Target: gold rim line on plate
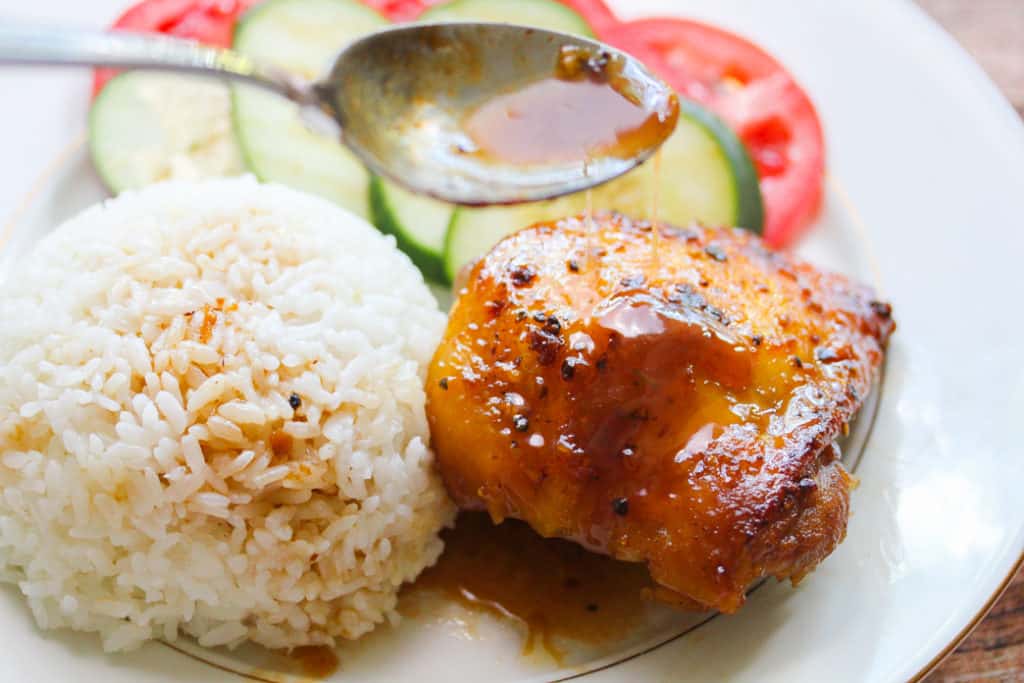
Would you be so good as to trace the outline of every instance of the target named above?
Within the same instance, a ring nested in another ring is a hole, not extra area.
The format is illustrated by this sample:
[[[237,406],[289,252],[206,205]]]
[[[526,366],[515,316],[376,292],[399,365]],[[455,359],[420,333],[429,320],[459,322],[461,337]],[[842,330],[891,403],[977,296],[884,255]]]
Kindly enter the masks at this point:
[[[1008,588],[1015,578],[1018,572],[1024,565],[1024,550],[1022,552],[1011,571],[1003,580],[995,592],[991,595],[982,608],[956,635],[953,640],[949,643],[907,682],[909,683],[919,683],[936,670],[971,634],[986,617]]]
[[[18,224],[23,218],[45,186],[85,144],[88,134],[83,130],[78,133],[43,169],[27,191],[15,205],[0,229],[0,252],[5,247]],[[1008,587],[1024,563],[1024,549],[1022,549],[1015,564],[983,606],[960,632],[911,679],[909,683],[918,683],[930,673],[963,642],[985,617]],[[865,253],[876,285],[881,286],[881,270],[874,256],[865,222],[843,186],[834,175],[828,174],[826,183],[834,192],[853,223],[859,237],[868,247]],[[560,678],[552,679],[549,683],[563,683],[604,671],[652,653],[692,633],[716,618],[717,614],[642,651],[593,669],[570,674]],[[191,659],[226,673],[230,673],[258,683],[278,683],[279,679],[264,678],[255,672],[239,671],[191,652],[160,639],[157,643]],[[879,380],[878,396],[858,462],[867,449],[883,397],[885,372],[883,367]]]
[[[265,678],[255,673],[245,672],[238,671],[228,666],[204,658],[174,644],[165,640],[157,640],[156,643],[167,648],[192,660],[223,672],[239,676],[245,679],[259,683],[282,683],[283,679],[274,674],[276,678]]]

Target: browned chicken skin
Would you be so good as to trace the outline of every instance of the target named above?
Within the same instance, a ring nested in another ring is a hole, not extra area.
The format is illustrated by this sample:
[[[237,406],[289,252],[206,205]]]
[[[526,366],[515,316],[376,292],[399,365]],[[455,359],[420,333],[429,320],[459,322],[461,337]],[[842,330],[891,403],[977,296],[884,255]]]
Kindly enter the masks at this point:
[[[757,237],[737,230],[653,228],[616,215],[598,216],[591,231],[581,218],[531,227],[506,239],[474,267],[452,312],[444,340],[435,355],[428,381],[428,416],[440,468],[450,493],[463,508],[487,509],[494,519],[522,518],[542,535],[567,538],[622,560],[646,562],[663,600],[731,612],[741,607],[746,587],[763,575],[799,580],[825,558],[845,536],[851,481],[832,446],[869,391],[894,326],[888,305],[873,300],[872,291],[763,247]]]

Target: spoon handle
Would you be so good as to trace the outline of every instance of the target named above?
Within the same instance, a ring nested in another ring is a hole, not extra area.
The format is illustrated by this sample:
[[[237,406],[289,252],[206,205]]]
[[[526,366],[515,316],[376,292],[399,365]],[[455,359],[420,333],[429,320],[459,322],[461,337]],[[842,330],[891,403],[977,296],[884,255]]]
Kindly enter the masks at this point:
[[[303,104],[314,104],[317,100],[310,84],[302,79],[282,71],[260,66],[248,58],[233,51],[203,46],[191,41],[162,36],[118,32],[6,25],[0,27],[0,65],[57,65],[107,67],[188,72],[206,76],[248,82],[271,90]]]

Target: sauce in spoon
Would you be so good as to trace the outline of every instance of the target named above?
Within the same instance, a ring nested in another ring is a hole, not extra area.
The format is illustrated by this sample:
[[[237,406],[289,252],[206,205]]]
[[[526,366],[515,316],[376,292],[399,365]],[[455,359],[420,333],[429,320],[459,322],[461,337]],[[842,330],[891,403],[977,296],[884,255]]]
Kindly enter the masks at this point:
[[[663,106],[652,110],[641,101],[641,95],[631,91],[632,84],[622,73],[624,60],[618,56],[571,46],[562,47],[554,75],[528,83],[510,92],[493,97],[469,113],[463,127],[476,147],[469,152],[493,161],[523,165],[581,161],[603,157],[628,158],[649,147],[675,126],[678,115],[678,103],[674,97],[666,100]]]

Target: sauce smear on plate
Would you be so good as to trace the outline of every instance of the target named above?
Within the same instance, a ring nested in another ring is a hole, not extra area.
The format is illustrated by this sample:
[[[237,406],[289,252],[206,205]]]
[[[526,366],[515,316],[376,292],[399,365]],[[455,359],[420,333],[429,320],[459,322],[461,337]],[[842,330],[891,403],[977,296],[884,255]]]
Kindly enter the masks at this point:
[[[323,680],[328,678],[336,672],[339,666],[339,659],[335,650],[327,646],[308,646],[295,648],[288,657],[297,664],[303,675],[314,680]]]
[[[558,661],[566,654],[558,645],[559,640],[572,640],[589,644],[607,643],[628,634],[630,629],[640,624],[646,608],[645,593],[652,585],[644,565],[619,562],[590,552],[575,544],[560,539],[544,539],[522,522],[509,519],[496,527],[485,513],[462,513],[455,528],[443,533],[446,549],[438,564],[424,572],[408,592],[405,598],[415,598],[429,592],[453,599],[470,610],[487,613],[513,622],[525,632],[523,654],[528,655],[540,648]]]

